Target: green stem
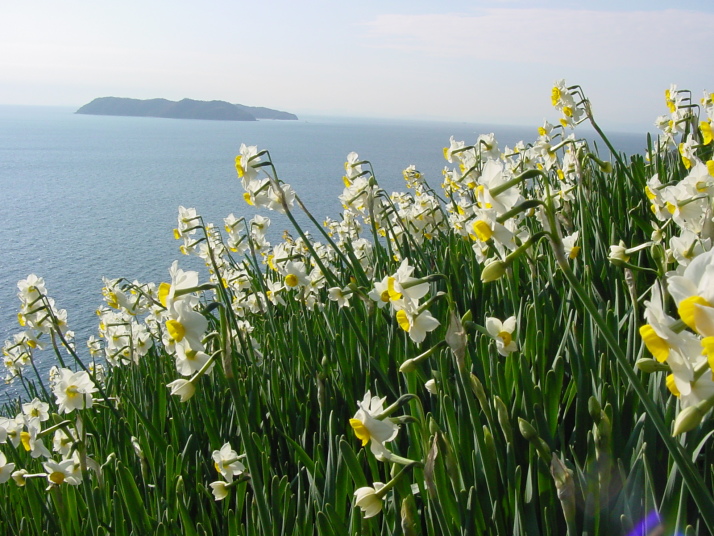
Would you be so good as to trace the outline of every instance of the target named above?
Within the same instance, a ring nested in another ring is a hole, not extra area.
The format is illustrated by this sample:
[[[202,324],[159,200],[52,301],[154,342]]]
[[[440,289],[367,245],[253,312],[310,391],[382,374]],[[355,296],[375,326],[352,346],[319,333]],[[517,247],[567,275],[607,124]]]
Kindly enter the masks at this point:
[[[599,126],[595,121],[590,108],[589,101],[586,101],[586,114],[592,126],[605,143],[616,160],[630,180],[634,182],[634,179],[629,168],[622,159],[620,155],[612,145],[607,137]]]

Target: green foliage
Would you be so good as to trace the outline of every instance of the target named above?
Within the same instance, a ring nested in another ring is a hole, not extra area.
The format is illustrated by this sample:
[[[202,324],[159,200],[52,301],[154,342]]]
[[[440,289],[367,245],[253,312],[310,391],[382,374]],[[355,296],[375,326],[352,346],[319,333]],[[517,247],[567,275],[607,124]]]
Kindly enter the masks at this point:
[[[483,266],[469,239],[447,228],[430,229],[428,239],[394,229],[408,223],[396,218],[383,225],[370,220],[374,249],[367,267],[350,242],[335,244],[336,236],[324,235],[330,257],[315,252],[316,245],[296,223],[304,258],[320,268],[328,286],[349,289],[350,305],[340,308],[320,289],[320,303],[310,304],[305,295],[282,288],[283,303],[271,303],[269,285],[284,276],[262,266],[260,248],[252,238],[245,262],[218,250],[225,244],[199,217],[191,221],[209,252],[204,253],[212,285],[185,291],[199,297],[208,326],[204,342],[209,364],[194,375],[196,394],[183,403],[166,388],[177,376],[175,357],[160,340],[169,328],[157,322],[153,347],[142,357],[110,368],[93,408],[78,409],[83,431],[73,447],[84,465],[80,485],[48,484],[48,478],[28,477],[20,488],[11,481],[0,486],[0,515],[7,532],[19,534],[272,534],[626,534],[656,510],[666,533],[712,529],[699,506],[712,498],[706,494],[695,502],[693,486],[712,487],[712,426],[708,420],[676,443],[692,466],[683,468],[643,400],[651,400],[657,417],[669,427],[676,416],[676,404],[664,384],[662,372],[625,374],[623,362],[633,369],[645,351],[637,331],[642,322],[642,300],[662,269],[650,249],[640,249],[625,269],[612,264],[610,246],[625,238],[630,245],[648,243],[652,229],[644,184],[655,171],[674,182],[684,175],[678,160],[661,154],[651,163],[636,155],[627,165],[618,154],[613,171],[582,158],[577,188],[552,219],[568,234],[578,229],[580,255],[565,268],[553,252],[558,243],[531,214],[536,202],[524,208],[522,224],[534,239],[522,253],[505,255],[502,278],[482,283]],[[416,276],[429,285],[428,311],[440,324],[417,343],[389,311],[367,296],[374,284],[398,269],[400,259],[408,259]],[[397,421],[401,432],[388,444],[391,460],[380,460],[356,438],[350,422],[367,390],[398,404],[376,419]],[[215,501],[210,484],[219,480],[211,455],[227,442],[240,454],[244,472],[229,485],[226,499]],[[235,288],[223,283],[229,268],[245,270],[246,287],[264,300],[256,311],[237,314]],[[388,482],[378,515],[366,518],[355,504],[355,490]],[[517,350],[502,352],[485,319],[515,317]],[[32,474],[44,472],[39,460],[8,444],[2,447],[10,462]],[[56,401],[24,377],[29,396],[45,398],[56,415]],[[545,188],[540,199],[559,184],[556,174],[540,172]],[[75,352],[58,343],[57,355],[81,363]],[[21,408],[8,406],[3,413],[12,418]],[[426,389],[427,380],[435,380],[435,392]],[[686,475],[694,467],[698,482]]]

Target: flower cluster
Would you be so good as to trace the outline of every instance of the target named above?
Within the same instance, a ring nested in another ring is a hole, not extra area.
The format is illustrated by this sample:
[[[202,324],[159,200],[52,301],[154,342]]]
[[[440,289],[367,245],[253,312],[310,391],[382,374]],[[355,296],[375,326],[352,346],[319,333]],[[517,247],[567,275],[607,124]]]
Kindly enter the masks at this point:
[[[244,477],[245,467],[239,460],[244,456],[239,456],[236,451],[232,449],[230,443],[225,443],[220,450],[215,450],[211,453],[214,464],[216,470],[223,479],[215,481],[210,484],[215,500],[219,501],[224,499],[228,496],[230,488],[239,482],[242,475]],[[238,476],[239,480],[233,480]]]
[[[56,307],[54,300],[48,296],[43,278],[31,274],[25,279],[18,282],[18,297],[21,304],[18,316],[18,324],[25,330],[15,334],[11,340],[6,341],[3,347],[4,362],[7,372],[5,379],[6,383],[10,383],[23,373],[23,369],[32,362],[34,350],[41,350],[44,346],[42,338],[53,332],[57,334],[65,344],[71,345],[75,334],[67,328],[67,311]]]
[[[369,444],[371,452],[377,460],[403,465],[403,469],[387,483],[376,482],[371,486],[358,488],[354,493],[356,505],[361,508],[366,518],[373,517],[382,510],[382,499],[396,484],[409,468],[420,464],[411,460],[398,456],[385,447],[385,443],[393,441],[399,432],[399,425],[389,416],[403,404],[415,396],[405,395],[388,407],[384,407],[385,398],[374,396],[368,390],[361,401],[357,401],[358,409],[353,418],[348,421],[350,425],[363,447]]]
[[[46,478],[49,489],[63,484],[78,485],[83,481],[82,468],[82,456],[85,466],[95,468],[96,464],[77,448],[82,432],[82,418],[77,416],[76,425],[67,420],[52,426],[47,426],[50,416],[50,404],[35,398],[31,402],[22,404],[22,411],[13,418],[0,417],[0,444],[10,443],[19,453],[13,458],[24,460],[28,466],[41,463],[44,472],[29,472],[26,468],[16,470],[16,464],[7,462],[6,455],[0,451],[0,484],[8,481],[11,477],[18,486],[23,486],[28,478]],[[92,407],[93,393],[97,390],[86,372],[74,372],[68,369],[56,369],[51,375],[50,383],[56,398],[57,409],[61,414]],[[44,440],[52,432],[52,452],[46,447]]]
[[[245,191],[243,195],[246,202],[251,206],[264,207],[282,213],[292,207],[295,200],[295,192],[289,184],[279,184],[276,177],[269,175],[261,180],[260,173],[266,163],[261,158],[267,153],[263,151],[258,152],[257,147],[241,144],[240,153],[236,158],[235,163],[236,170]]]
[[[380,281],[375,281],[373,289],[369,292],[369,297],[381,308],[389,304],[394,313],[399,326],[407,333],[414,342],[419,343],[423,342],[427,333],[436,329],[440,324],[423,305],[418,301],[430,291],[430,285],[428,280],[411,277],[415,267],[409,266],[409,259],[404,259],[395,273],[386,276]]]
[[[640,334],[647,348],[661,365],[655,369],[667,371],[666,384],[671,393],[679,399],[680,412],[675,425],[675,434],[697,426],[714,401],[714,293],[714,264],[712,208],[714,204],[714,163],[712,159],[711,130],[712,111],[711,95],[705,93],[701,103],[707,118],[699,123],[688,91],[678,90],[674,84],[664,93],[669,115],[659,117],[656,122],[662,133],[658,143],[659,158],[667,158],[667,151],[676,149],[684,171],[663,177],[657,172],[648,179],[645,191],[654,220],[651,242],[620,252],[620,258],[628,262],[630,253],[648,246],[656,252],[662,278],[652,287],[644,315],[646,323],[640,328]],[[676,315],[670,314],[669,296],[674,303]]]

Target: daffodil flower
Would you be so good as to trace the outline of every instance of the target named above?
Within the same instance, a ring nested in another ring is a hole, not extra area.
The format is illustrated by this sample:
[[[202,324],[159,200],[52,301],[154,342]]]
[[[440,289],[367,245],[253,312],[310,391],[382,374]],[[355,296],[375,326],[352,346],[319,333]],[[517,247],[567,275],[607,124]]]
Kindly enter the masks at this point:
[[[6,457],[4,453],[0,451],[0,484],[7,482],[12,475],[15,467],[15,463],[8,463]]]
[[[69,369],[59,369],[59,375],[53,386],[53,392],[55,395],[59,413],[69,413],[76,409],[91,408],[93,404],[93,398],[92,394],[98,390],[88,375],[85,371],[74,372]]]
[[[668,280],[668,289],[677,304],[679,316],[691,329],[698,332],[704,330],[706,336],[714,336],[714,249],[697,256],[686,268],[682,275],[671,276]]]
[[[379,494],[379,491],[386,485],[380,482],[375,482],[372,487],[368,486],[359,488],[355,491],[356,505],[362,510],[365,519],[377,515],[382,509],[382,498]]]
[[[505,356],[512,352],[516,351],[518,348],[516,343],[513,339],[513,335],[516,325],[516,316],[511,316],[503,322],[497,318],[491,317],[486,318],[486,329],[491,337],[496,341],[497,350],[500,355]]]
[[[58,486],[64,483],[72,485],[79,485],[82,480],[80,465],[76,459],[71,458],[57,462],[51,459],[43,463],[50,486]]]
[[[361,402],[357,402],[359,409],[354,416],[349,422],[355,433],[358,439],[362,440],[362,446],[366,446],[369,443],[372,452],[378,460],[382,460],[389,456],[389,451],[384,447],[384,443],[391,441],[396,437],[399,429],[397,425],[388,419],[377,419],[376,416],[379,416],[384,410],[383,404],[386,398],[372,397],[370,391],[368,391]]]
[[[438,320],[434,318],[428,310],[421,311],[416,307],[407,302],[404,308],[396,312],[396,318],[399,325],[403,330],[407,332],[413,341],[418,344],[424,341],[427,333],[436,329],[441,324]]]
[[[185,402],[194,396],[195,392],[195,386],[194,382],[189,380],[183,379],[178,379],[166,385],[170,390],[170,395],[175,395],[180,397],[180,402]]]
[[[241,475],[245,470],[245,466],[238,460],[241,458],[236,451],[232,449],[230,443],[225,443],[220,450],[214,450],[212,454],[212,458],[214,462],[215,469],[228,483],[232,482],[234,477]]]
[[[226,482],[222,481],[216,481],[209,484],[211,488],[212,492],[216,501],[224,500],[229,494],[229,489]]]

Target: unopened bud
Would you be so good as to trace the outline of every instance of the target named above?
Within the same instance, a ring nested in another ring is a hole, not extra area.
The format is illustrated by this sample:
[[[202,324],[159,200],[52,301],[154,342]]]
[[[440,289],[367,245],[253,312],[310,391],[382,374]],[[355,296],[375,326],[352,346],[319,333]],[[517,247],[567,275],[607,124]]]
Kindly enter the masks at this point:
[[[437,422],[431,417],[429,419],[429,430],[432,435],[435,435],[441,431],[439,426]]]
[[[416,514],[413,496],[409,496],[402,500],[401,511],[401,523],[402,533],[406,536],[412,536],[417,534],[417,523],[418,515]]]
[[[518,422],[519,420],[519,429],[523,437],[529,441],[538,438],[538,434],[536,430],[529,422],[524,419],[519,417]]]
[[[536,449],[541,457],[546,461],[551,459],[551,452],[550,448],[544,440],[539,436],[537,431],[529,422],[519,417],[519,429],[524,438],[528,440]]]
[[[483,385],[477,377],[472,373],[470,374],[471,379],[472,389],[481,406],[484,411],[487,405],[487,401],[485,391]]]
[[[403,362],[399,369],[400,372],[405,373],[412,372],[412,371],[416,370],[416,364],[414,359],[410,358]]]
[[[573,471],[566,467],[554,453],[551,459],[550,469],[565,518],[569,522],[575,519],[576,512],[575,489],[575,484],[573,478]]]
[[[507,407],[500,397],[496,396],[494,398],[494,403],[497,413],[498,420],[507,442],[513,444],[513,432]]]
[[[646,373],[652,373],[660,371],[667,372],[672,371],[667,363],[661,363],[654,359],[648,358],[641,358],[636,361],[635,365],[642,371]]]
[[[596,444],[599,449],[607,449],[612,433],[612,426],[609,418],[605,412],[601,412],[601,417],[597,426],[595,430],[595,438]]]
[[[701,422],[703,418],[714,405],[714,397],[701,401],[697,404],[684,409],[680,412],[675,421],[673,435],[678,435],[696,428]]]
[[[596,424],[600,423],[601,411],[601,407],[597,399],[593,396],[588,399],[588,410],[591,417]]]
[[[496,260],[486,265],[482,271],[481,276],[481,281],[484,283],[495,281],[501,278],[506,272],[508,265],[504,261]]]

